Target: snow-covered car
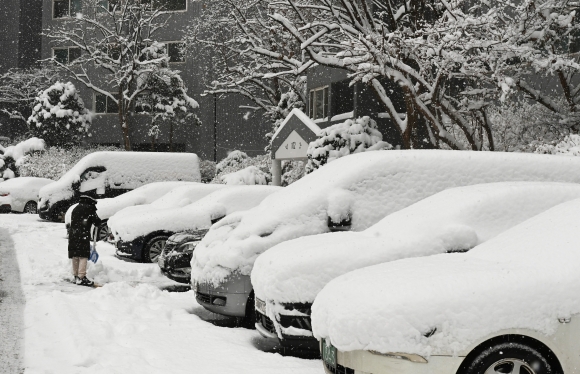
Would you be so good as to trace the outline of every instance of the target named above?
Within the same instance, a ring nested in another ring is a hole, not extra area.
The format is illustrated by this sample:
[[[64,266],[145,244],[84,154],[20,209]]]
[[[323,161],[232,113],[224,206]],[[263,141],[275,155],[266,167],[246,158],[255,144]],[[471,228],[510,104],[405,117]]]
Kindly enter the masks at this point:
[[[192,204],[179,209],[164,212],[155,216],[155,224],[148,227],[145,231],[152,232],[177,232],[178,234],[170,236],[158,258],[158,263],[161,270],[168,278],[184,283],[189,283],[191,270],[190,264],[194,249],[209,230],[210,226],[229,214],[253,208],[268,196],[280,190],[281,187],[261,185],[253,185],[245,186],[230,186],[215,192]],[[144,216],[142,222],[144,228],[152,221]],[[179,234],[185,230],[187,233]]]
[[[184,182],[168,181],[166,182],[156,182],[145,185],[119,196],[112,198],[107,198],[98,200],[97,205],[97,213],[102,222],[98,228],[96,234],[98,240],[104,240],[108,238],[110,233],[107,223],[109,218],[119,211],[127,207],[149,204],[160,198],[172,190],[183,186],[200,184],[197,182]],[[69,230],[72,211],[78,204],[73,204],[67,211],[65,215],[65,227]]]
[[[225,219],[213,226],[195,250],[192,260],[192,285],[199,303],[209,310],[221,314],[251,319],[255,313],[253,291],[250,276],[254,262],[259,255],[275,245],[294,238],[340,230],[362,231],[386,216],[445,189],[452,187],[503,181],[535,181],[580,182],[580,158],[574,157],[516,153],[427,150],[393,150],[350,155],[327,164],[266,199],[257,207]],[[227,301],[225,306],[213,301],[221,298]]]
[[[256,328],[264,337],[280,339],[283,346],[302,349],[318,349],[318,341],[313,337],[310,318],[311,306],[317,295],[329,281],[341,275],[360,268],[404,258],[426,256],[442,253],[465,252],[522,222],[560,203],[580,198],[580,184],[547,182],[501,182],[452,188],[429,197],[390,215],[364,231],[314,235],[284,242],[270,249],[257,259],[250,277],[255,291],[255,303],[258,314]]]
[[[580,199],[558,205],[524,222],[463,254],[445,254],[400,260],[353,271],[330,281],[318,295],[312,307],[312,323],[314,336],[321,341],[322,356],[326,372],[385,374],[443,373],[456,374],[512,373],[517,374],[576,373],[580,364],[577,339],[580,334],[580,282]]]
[[[46,178],[28,177],[19,177],[0,182],[0,211],[5,212],[21,212],[33,214],[37,214],[37,205],[39,190],[44,186],[55,181]]]
[[[153,251],[153,257],[157,257],[161,251],[165,242],[170,235],[161,231],[154,231],[147,235],[141,235],[146,231],[141,225],[145,217],[150,222],[155,222],[157,216],[166,211],[172,211],[193,203],[227,186],[216,184],[193,183],[175,188],[150,204],[133,206],[122,209],[108,219],[107,223],[116,247],[116,256],[123,259],[147,262],[152,262],[148,252]]]
[[[39,214],[42,219],[57,221],[64,221],[64,216],[69,207],[77,202],[81,194],[89,195],[95,198],[107,198],[114,197],[149,183],[161,181],[180,181],[201,182],[198,156],[192,153],[121,152],[94,152],[84,157],[57,181],[43,187],[39,192]]]

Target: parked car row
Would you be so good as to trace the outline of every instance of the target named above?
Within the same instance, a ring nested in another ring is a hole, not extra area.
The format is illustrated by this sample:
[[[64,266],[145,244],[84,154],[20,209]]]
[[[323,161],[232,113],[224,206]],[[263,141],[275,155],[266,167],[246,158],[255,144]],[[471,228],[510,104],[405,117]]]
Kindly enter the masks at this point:
[[[157,263],[161,272],[174,281],[191,284],[198,304],[215,313],[237,317],[242,325],[255,327],[261,336],[278,340],[284,348],[320,351],[325,373],[404,373],[419,372],[536,374],[574,372],[580,363],[574,344],[580,325],[576,316],[580,311],[577,293],[580,284],[575,265],[579,257],[580,158],[560,156],[492,152],[422,151],[367,152],[337,159],[287,187],[207,185],[186,176],[150,178],[129,193],[97,202],[97,213],[108,222],[99,237],[115,243],[117,257],[125,260]],[[109,162],[107,170],[118,164]]]

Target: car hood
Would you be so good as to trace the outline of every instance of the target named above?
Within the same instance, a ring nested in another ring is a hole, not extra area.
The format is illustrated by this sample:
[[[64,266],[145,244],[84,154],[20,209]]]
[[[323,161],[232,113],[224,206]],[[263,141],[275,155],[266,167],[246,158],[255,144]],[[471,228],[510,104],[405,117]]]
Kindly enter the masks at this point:
[[[427,257],[408,259],[373,266],[351,272],[332,280],[318,295],[312,307],[313,334],[319,339],[328,337],[336,347],[345,351],[364,349],[382,352],[401,352],[428,355],[451,350],[457,354],[478,340],[492,333],[511,328],[528,328],[548,334],[553,333],[558,325],[558,319],[580,313],[580,273],[577,269],[580,255],[580,200],[574,200],[551,209],[503,233],[465,254],[443,254]],[[431,337],[425,336],[435,330]]]

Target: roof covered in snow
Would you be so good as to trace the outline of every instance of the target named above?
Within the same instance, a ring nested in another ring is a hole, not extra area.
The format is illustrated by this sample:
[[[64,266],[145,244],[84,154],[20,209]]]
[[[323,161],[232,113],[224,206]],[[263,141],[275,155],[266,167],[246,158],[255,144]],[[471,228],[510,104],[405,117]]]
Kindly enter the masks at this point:
[[[484,337],[508,328],[527,328],[550,335],[556,331],[559,318],[567,318],[580,312],[580,273],[577,265],[580,261],[580,198],[557,206],[526,221],[464,254],[446,254],[401,260],[369,267],[351,272],[332,280],[318,295],[313,305],[312,319],[314,334],[317,338],[329,338],[339,350],[374,350],[380,352],[395,352],[414,353],[426,356],[443,352],[458,353]],[[436,332],[429,339],[423,335],[435,328]]]
[[[40,192],[41,199],[63,200],[72,197],[74,193],[72,185],[80,180],[81,175],[90,167],[102,167],[106,168],[105,174],[108,185],[115,189],[134,189],[148,183],[160,181],[192,181],[199,182],[201,178],[199,167],[199,161],[197,155],[190,153],[126,152],[94,152],[84,157],[72,168],[57,181],[43,188]]]
[[[256,259],[260,254],[278,243],[303,236],[329,232],[328,220],[338,223],[350,217],[353,231],[361,231],[373,225],[386,216],[447,188],[488,182],[529,180],[546,181],[580,182],[580,158],[529,154],[430,150],[408,151],[382,151],[357,154],[341,158],[324,166],[266,199],[258,206],[241,215],[238,222],[232,225],[214,225],[196,249],[192,261],[192,279],[197,281],[219,283],[235,271],[249,276]]]

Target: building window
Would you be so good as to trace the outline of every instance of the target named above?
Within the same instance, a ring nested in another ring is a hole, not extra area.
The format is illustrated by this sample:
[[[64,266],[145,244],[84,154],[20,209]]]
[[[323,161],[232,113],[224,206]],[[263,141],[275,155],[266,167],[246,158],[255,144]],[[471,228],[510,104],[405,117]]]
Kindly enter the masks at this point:
[[[155,9],[160,9],[166,11],[187,11],[187,0],[131,0],[142,5],[146,5]],[[115,7],[121,0],[109,0],[109,11],[113,11]],[[121,9],[115,9],[118,11]]]
[[[329,91],[328,86],[325,86],[310,90],[309,111],[309,115],[313,120],[326,118],[328,115]]]
[[[168,55],[170,63],[181,63],[185,62],[185,52],[184,54],[185,44],[182,42],[165,42],[167,55]]]
[[[95,113],[102,114],[110,114],[114,113],[114,114],[118,113],[118,106],[116,102],[112,99],[106,95],[99,93],[94,93],[94,105]]]
[[[61,18],[70,17],[82,12],[82,0],[53,0],[53,19]]]
[[[76,47],[66,47],[64,48],[53,48],[53,56],[55,60],[59,63],[64,64],[68,64],[79,58],[81,54],[81,49]]]

